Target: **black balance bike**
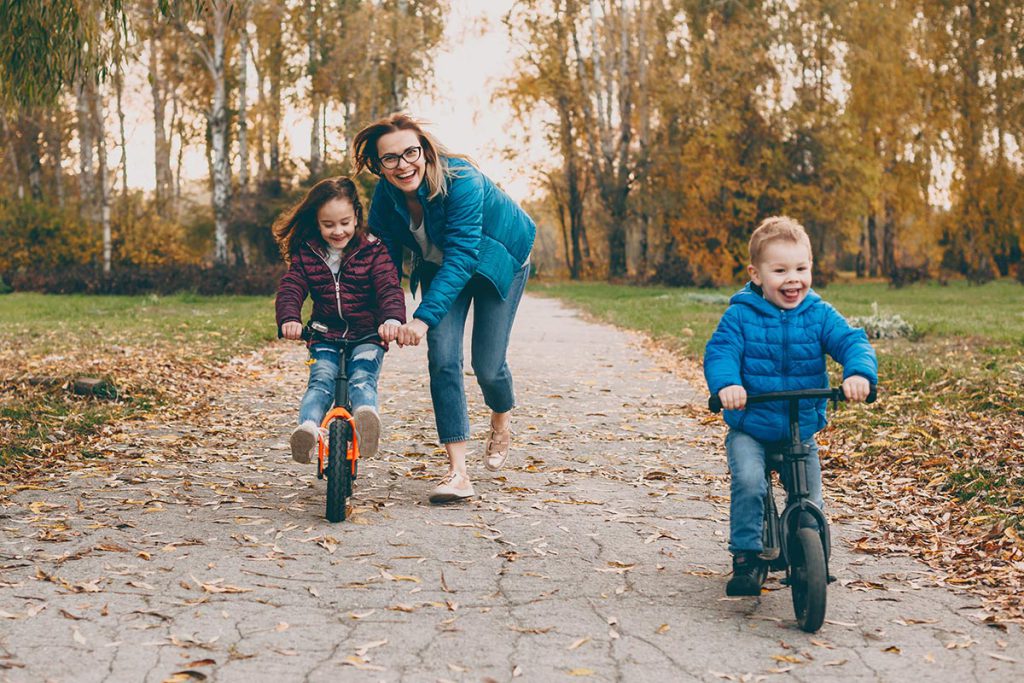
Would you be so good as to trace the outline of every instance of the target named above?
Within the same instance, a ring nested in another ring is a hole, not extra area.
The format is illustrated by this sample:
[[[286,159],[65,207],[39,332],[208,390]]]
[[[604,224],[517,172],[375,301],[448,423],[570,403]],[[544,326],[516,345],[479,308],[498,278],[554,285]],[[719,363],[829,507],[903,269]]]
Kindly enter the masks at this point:
[[[352,495],[353,481],[357,478],[359,450],[354,421],[349,400],[347,362],[350,351],[360,344],[380,340],[379,336],[374,333],[352,340],[329,340],[339,347],[339,371],[335,381],[334,407],[324,417],[321,427],[328,431],[326,445],[322,438],[318,439],[317,477],[327,480],[326,515],[328,521],[333,523],[344,521],[346,516],[346,499]],[[312,321],[303,328],[302,339],[311,342],[326,341],[327,327],[319,322]]]
[[[765,499],[764,512],[762,561],[758,581],[763,584],[769,571],[786,571],[782,584],[790,586],[795,615],[800,628],[807,632],[816,632],[821,626],[825,617],[827,584],[834,580],[829,573],[830,545],[830,530],[823,512],[809,497],[806,461],[809,450],[800,439],[799,410],[801,399],[829,399],[835,406],[846,398],[841,387],[767,393],[747,398],[747,405],[776,401],[789,401],[790,442],[766,448],[765,474],[768,492]],[[779,472],[786,492],[786,507],[779,514],[772,486],[772,471]],[[723,410],[719,396],[709,398],[709,410],[715,414]],[[866,402],[871,404],[876,398],[876,391],[873,386]]]

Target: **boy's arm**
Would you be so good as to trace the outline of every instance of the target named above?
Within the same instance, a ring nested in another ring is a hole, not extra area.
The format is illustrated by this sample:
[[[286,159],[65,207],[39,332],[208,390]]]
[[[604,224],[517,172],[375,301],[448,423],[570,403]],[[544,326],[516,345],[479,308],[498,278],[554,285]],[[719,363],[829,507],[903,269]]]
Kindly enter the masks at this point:
[[[826,352],[843,367],[843,382],[855,376],[866,378],[871,385],[878,384],[878,369],[876,355],[863,329],[850,326],[846,319],[829,304],[825,304],[828,312],[823,330],[823,345]]]
[[[706,346],[704,358],[704,373],[711,395],[718,395],[723,388],[733,386],[742,386],[741,366],[744,338],[739,314],[736,307],[730,307],[726,311]]]

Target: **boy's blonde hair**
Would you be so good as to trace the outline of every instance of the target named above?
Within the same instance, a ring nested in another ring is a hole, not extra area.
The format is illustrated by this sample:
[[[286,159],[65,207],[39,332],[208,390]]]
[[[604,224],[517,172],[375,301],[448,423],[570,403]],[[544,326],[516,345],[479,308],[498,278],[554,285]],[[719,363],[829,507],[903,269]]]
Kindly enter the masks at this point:
[[[763,220],[754,231],[749,241],[749,256],[752,264],[758,264],[767,245],[774,241],[786,240],[798,244],[802,244],[807,247],[809,257],[813,258],[811,244],[808,234],[802,225],[790,217],[784,216],[771,216]]]

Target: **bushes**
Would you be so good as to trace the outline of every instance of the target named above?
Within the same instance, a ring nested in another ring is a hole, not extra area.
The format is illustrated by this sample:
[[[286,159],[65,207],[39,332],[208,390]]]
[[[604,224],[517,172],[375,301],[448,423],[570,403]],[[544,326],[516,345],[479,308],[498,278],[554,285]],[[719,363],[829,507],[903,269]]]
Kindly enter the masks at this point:
[[[150,266],[124,265],[115,267],[107,277],[96,266],[74,266],[53,269],[23,268],[0,273],[0,277],[16,291],[31,291],[59,294],[79,293],[88,294],[110,294],[131,295],[153,293],[164,295],[182,292],[191,292],[203,295],[272,295],[284,270],[284,265],[248,266],[210,266],[186,264],[169,264]]]

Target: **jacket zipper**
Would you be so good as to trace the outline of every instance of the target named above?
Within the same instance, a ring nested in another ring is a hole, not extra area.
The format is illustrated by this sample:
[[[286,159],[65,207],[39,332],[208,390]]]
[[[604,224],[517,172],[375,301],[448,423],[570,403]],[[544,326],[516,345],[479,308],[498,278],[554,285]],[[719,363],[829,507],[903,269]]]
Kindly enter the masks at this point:
[[[354,251],[339,265],[339,269],[337,274],[332,273],[334,284],[336,303],[339,318],[344,325],[342,336],[343,339],[347,336],[349,325],[343,315],[340,297],[340,278],[342,269],[363,247]],[[327,266],[330,273],[330,268],[326,258],[310,245],[311,249]]]
[[[782,375],[787,376],[789,371],[788,326],[788,317],[786,311],[782,311],[782,316],[783,350]]]

